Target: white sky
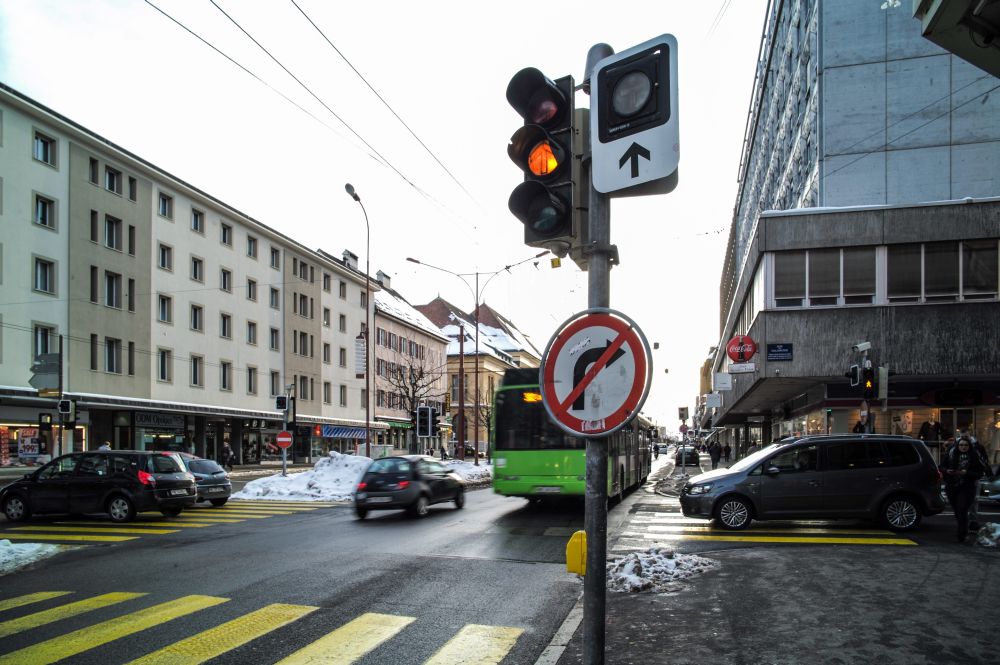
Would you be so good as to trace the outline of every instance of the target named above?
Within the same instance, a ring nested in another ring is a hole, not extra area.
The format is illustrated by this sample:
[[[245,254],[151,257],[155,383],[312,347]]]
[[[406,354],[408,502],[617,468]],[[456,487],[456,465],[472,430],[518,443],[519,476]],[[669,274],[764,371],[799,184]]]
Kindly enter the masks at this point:
[[[507,211],[507,198],[522,176],[506,155],[507,140],[522,122],[503,96],[510,77],[522,67],[535,66],[554,79],[571,73],[580,84],[589,47],[603,41],[619,52],[664,33],[676,35],[679,44],[680,182],[670,195],[612,201],[611,234],[622,261],[611,273],[611,306],[633,318],[658,350],[653,352],[653,385],[643,413],[674,430],[678,406],[693,406],[700,365],[718,336],[718,280],[736,193],[736,177],[766,0],[608,3],[582,2],[427,3],[295,1],[461,184],[460,188],[391,114],[290,1],[215,1],[413,184],[372,158],[372,151],[240,31],[208,0],[153,0],[155,4],[315,116],[310,117],[141,0],[0,0],[0,80],[239,210],[305,244],[338,255],[347,247],[365,260],[365,217],[343,188],[350,181],[361,196],[371,223],[371,271],[384,270],[407,300],[420,305],[439,295],[467,310],[473,309],[472,289],[453,277],[405,261],[408,255],[458,273],[489,273],[539,252],[523,245],[523,226]],[[496,276],[484,287],[482,300],[512,319],[542,351],[561,322],[587,306],[587,278],[568,259],[555,271],[544,258]],[[577,107],[590,105],[579,92]]]

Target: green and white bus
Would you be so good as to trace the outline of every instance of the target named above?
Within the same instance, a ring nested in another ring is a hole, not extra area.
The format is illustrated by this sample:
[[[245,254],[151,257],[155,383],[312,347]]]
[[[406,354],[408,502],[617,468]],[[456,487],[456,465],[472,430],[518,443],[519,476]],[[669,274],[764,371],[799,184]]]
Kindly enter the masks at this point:
[[[497,494],[540,499],[562,496],[583,496],[585,492],[585,461],[586,439],[569,435],[551,421],[544,407],[539,389],[539,369],[508,369],[495,396],[491,444],[494,469],[493,488]],[[641,485],[651,471],[651,438],[652,422],[638,415],[609,437],[608,496],[619,499],[628,491]]]

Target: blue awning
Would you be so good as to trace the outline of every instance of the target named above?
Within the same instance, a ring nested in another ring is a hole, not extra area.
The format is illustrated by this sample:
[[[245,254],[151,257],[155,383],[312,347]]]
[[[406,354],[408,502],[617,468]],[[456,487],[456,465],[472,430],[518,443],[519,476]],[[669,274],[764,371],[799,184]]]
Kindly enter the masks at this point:
[[[364,428],[335,426],[331,425],[322,425],[322,438],[364,439],[366,436],[366,429]]]

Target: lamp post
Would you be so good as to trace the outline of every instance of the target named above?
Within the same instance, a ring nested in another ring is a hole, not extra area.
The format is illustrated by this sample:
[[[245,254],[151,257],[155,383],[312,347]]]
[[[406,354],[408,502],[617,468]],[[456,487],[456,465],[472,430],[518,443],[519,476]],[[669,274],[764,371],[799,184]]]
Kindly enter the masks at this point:
[[[474,464],[478,466],[480,419],[480,388],[479,369],[480,365],[479,348],[479,309],[481,296],[486,287],[493,278],[501,273],[526,262],[544,256],[550,252],[546,250],[533,256],[491,272],[458,273],[409,257],[405,260],[458,277],[470,290],[474,301],[475,344],[474,395],[474,428],[475,444]],[[489,275],[481,289],[479,285],[480,275]],[[470,284],[466,278],[473,274],[475,278],[475,288]],[[461,458],[464,459],[464,442]],[[464,333],[460,327],[460,335],[464,337]],[[464,429],[464,411],[462,415]]]
[[[373,308],[371,297],[370,270],[370,226],[366,210],[352,184],[346,183],[345,188],[346,192],[358,203],[363,212],[366,225],[366,265],[365,269],[366,287],[366,307],[364,331],[365,345],[365,358],[364,362],[365,376],[365,456],[371,457],[371,441],[370,410],[371,396],[370,386],[371,364],[370,360],[371,352],[371,327],[369,323],[369,313]]]

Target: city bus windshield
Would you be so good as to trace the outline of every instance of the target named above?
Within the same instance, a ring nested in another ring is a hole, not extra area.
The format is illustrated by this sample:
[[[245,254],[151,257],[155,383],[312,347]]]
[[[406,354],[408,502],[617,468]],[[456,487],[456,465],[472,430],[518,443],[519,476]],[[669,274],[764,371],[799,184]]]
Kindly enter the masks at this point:
[[[496,415],[495,450],[549,450],[562,449],[583,450],[587,446],[584,439],[570,436],[550,421],[541,399],[537,387],[502,389],[496,396]]]

